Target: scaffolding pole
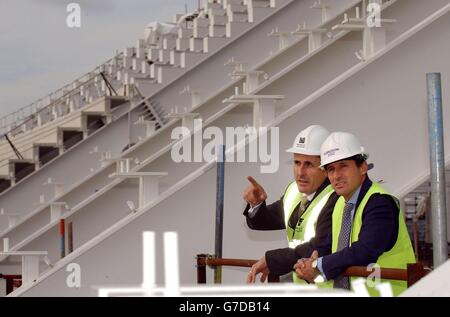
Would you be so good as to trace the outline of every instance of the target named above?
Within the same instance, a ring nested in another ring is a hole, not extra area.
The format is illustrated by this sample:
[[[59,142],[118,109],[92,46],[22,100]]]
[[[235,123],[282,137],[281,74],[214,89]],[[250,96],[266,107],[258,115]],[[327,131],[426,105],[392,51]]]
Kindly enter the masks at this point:
[[[216,205],[215,238],[215,257],[220,258],[222,257],[223,235],[223,217],[224,195],[224,180],[225,158],[225,145],[220,145],[216,147],[217,159],[217,180]],[[214,283],[221,283],[222,279],[222,267],[217,265],[214,269]]]
[[[435,268],[447,261],[448,257],[447,230],[446,207],[446,193],[445,188],[446,184],[445,175],[444,147],[443,128],[442,98],[441,83],[441,73],[427,73],[428,108],[429,134],[430,158],[431,182],[431,199],[432,221],[433,253],[433,263]]]

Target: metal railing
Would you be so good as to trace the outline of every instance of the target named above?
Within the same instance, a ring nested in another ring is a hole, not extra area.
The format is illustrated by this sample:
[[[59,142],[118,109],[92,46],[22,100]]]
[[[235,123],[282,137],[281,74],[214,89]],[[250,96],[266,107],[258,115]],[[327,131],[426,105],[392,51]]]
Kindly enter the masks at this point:
[[[3,137],[9,142],[12,149],[18,159],[23,159],[22,155],[19,153],[31,150],[33,147],[33,145],[26,147],[21,146],[16,148],[14,144],[9,140],[8,134],[11,133],[14,137],[16,131],[24,125],[28,124],[36,126],[37,116],[40,112],[48,111],[49,107],[53,106],[58,106],[57,101],[51,105],[49,105],[45,108],[41,109],[36,113],[30,116],[27,120],[23,121],[20,125],[15,127],[4,134]],[[0,167],[4,167],[4,166],[9,164],[8,162],[10,157],[0,158]],[[113,89],[111,85],[106,78],[104,74],[101,71],[100,74],[105,82],[107,87],[109,90]],[[63,100],[71,94],[77,93],[76,92],[75,88],[73,91],[68,93],[59,99]],[[52,131],[41,134],[41,137],[44,138],[55,133]],[[68,108],[62,110],[61,115],[69,113]],[[51,121],[55,120],[56,118],[50,115],[50,120],[43,123],[44,124]],[[77,88],[81,87],[82,85],[86,85],[86,83],[82,83]],[[90,82],[95,78],[91,78],[88,82]]]
[[[14,175],[16,182],[20,181],[27,176],[35,171],[36,169],[35,163],[30,163],[30,165],[22,169]],[[63,142],[61,145],[64,151],[68,150],[70,148],[78,143],[83,140],[83,135],[76,134]],[[46,154],[39,158],[40,166],[44,165],[54,158],[60,155],[59,153],[55,155],[54,151],[50,151],[50,152]],[[93,130],[97,124],[97,120],[88,125],[87,129],[93,132]],[[0,161],[0,167],[3,167],[9,164],[9,158],[4,160]],[[59,151],[58,146],[53,149]],[[7,163],[2,164],[5,160]],[[100,129],[101,127],[96,128]],[[82,133],[81,131],[78,132]]]
[[[120,59],[123,55],[123,53],[118,53],[118,54],[97,67],[92,71],[76,79],[71,83],[66,85],[42,98],[14,112],[0,118],[0,134],[2,135],[12,133],[31,121],[36,119],[37,114],[56,106],[58,106],[63,100],[80,92],[81,87],[92,82],[96,76],[99,76],[109,64],[115,59],[119,65]],[[63,108],[61,111],[65,111]]]
[[[257,262],[257,260],[243,259],[214,258],[213,256],[206,254],[200,254],[196,256],[197,262],[197,284],[206,284],[206,267],[209,266],[213,268],[217,266],[253,267],[251,266]],[[406,269],[380,268],[380,278],[385,279],[398,280],[407,282],[407,286],[410,287],[431,271],[423,267],[422,263],[419,262],[408,264]],[[366,267],[353,266],[348,268],[343,274],[344,276],[355,277],[362,277],[366,278],[374,273],[375,268],[369,269]],[[268,278],[268,282],[279,282],[279,276],[269,274]]]

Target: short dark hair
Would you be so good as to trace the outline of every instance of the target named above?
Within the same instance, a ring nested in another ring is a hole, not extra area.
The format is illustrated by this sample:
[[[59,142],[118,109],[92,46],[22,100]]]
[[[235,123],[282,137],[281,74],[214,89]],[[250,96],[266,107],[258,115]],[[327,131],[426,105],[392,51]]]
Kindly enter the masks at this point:
[[[367,157],[365,154],[358,154],[354,156],[353,156],[347,159],[350,160],[354,160],[357,166],[358,167],[359,167],[366,161]]]

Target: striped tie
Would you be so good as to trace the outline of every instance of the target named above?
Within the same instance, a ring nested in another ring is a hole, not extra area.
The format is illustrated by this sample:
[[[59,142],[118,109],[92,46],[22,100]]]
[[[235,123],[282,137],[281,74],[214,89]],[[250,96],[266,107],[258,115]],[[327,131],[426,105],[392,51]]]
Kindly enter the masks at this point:
[[[353,208],[353,203],[346,203],[344,208],[342,220],[341,229],[339,236],[338,242],[337,251],[339,251],[349,246],[350,235],[352,226],[352,217],[351,212]],[[334,279],[334,283],[333,287],[338,288],[350,290],[350,282],[349,277],[340,275]]]
[[[303,196],[301,202],[300,201],[299,212],[299,220],[300,218],[303,214],[307,208],[307,206],[309,202],[307,198],[307,196]]]

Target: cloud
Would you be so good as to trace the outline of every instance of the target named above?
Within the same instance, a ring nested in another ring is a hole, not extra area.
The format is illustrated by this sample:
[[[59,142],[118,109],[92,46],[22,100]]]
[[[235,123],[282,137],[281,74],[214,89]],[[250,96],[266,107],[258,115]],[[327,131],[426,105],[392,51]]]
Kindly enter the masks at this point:
[[[81,0],[76,1],[56,0],[0,0],[0,79],[0,117],[52,92],[88,72],[113,56],[114,52],[135,44],[137,39],[143,37],[145,26],[152,21],[168,21],[176,13],[184,13],[184,3],[188,2],[190,9],[196,7],[197,0]],[[71,2],[78,2],[82,7],[82,27],[78,29],[70,29],[64,24],[67,16],[66,5]]]

